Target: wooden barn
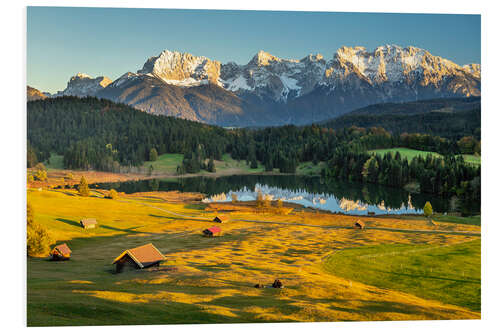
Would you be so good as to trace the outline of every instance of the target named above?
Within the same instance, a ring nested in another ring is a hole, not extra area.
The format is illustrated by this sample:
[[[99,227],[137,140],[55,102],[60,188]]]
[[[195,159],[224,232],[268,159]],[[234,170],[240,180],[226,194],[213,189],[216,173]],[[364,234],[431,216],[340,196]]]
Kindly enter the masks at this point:
[[[95,218],[85,218],[80,220],[80,225],[85,229],[92,229],[96,227],[97,226],[97,222]]]
[[[228,222],[229,221],[229,217],[224,215],[220,215],[216,216],[213,220],[213,222],[222,223]]]
[[[116,266],[116,272],[119,273],[123,271],[141,269],[153,266],[158,266],[165,258],[161,252],[151,243],[144,245],[131,249],[126,250],[116,258],[113,262]]]
[[[219,227],[215,226],[212,227],[204,230],[203,233],[205,236],[210,237],[220,236],[222,231]]]
[[[65,242],[62,244],[57,245],[51,250],[50,254],[51,256],[51,260],[58,261],[65,260],[69,260],[70,258],[71,252],[72,252]]]
[[[356,229],[364,229],[365,227],[365,223],[363,221],[359,220],[355,222],[353,227]]]

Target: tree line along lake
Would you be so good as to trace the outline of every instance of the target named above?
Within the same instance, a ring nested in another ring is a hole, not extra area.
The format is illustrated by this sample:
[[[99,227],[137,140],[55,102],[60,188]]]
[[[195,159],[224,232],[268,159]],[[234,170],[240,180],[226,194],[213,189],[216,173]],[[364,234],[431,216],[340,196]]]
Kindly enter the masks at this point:
[[[463,215],[474,215],[480,213],[480,202],[461,202],[453,198],[433,195],[425,193],[411,193],[404,189],[372,184],[345,182],[330,179],[326,180],[318,176],[278,175],[234,175],[219,177],[192,177],[140,180],[112,183],[96,183],[90,187],[105,189],[114,189],[119,192],[130,193],[156,191],[166,191],[197,192],[206,195],[205,202],[220,202],[231,201],[233,194],[241,201],[250,201],[255,200],[259,191],[272,200],[281,200],[302,205],[306,207],[340,213],[355,215],[367,215],[369,211],[378,214],[421,214],[426,201],[430,201],[435,212],[444,213],[459,212]]]

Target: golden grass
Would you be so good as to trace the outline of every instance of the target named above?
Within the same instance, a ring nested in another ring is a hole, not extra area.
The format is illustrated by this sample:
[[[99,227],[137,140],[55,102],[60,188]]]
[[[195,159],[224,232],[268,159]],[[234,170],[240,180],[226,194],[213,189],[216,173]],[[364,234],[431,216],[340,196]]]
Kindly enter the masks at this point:
[[[150,306],[160,313],[165,305],[190,306],[182,322],[205,322],[209,320],[221,322],[285,321],[399,320],[480,318],[481,313],[396,291],[378,288],[328,274],[322,268],[322,259],[331,252],[349,248],[381,244],[454,244],[478,238],[467,235],[431,234],[377,230],[331,229],[317,227],[244,222],[237,219],[310,224],[316,226],[350,227],[359,218],[350,216],[294,211],[287,215],[278,215],[273,211],[243,211],[233,210],[229,214],[232,221],[221,225],[225,236],[216,238],[201,237],[201,231],[213,222],[172,216],[154,207],[190,216],[209,218],[214,217],[214,212],[204,210],[205,204],[173,203],[137,194],[113,200],[96,197],[82,198],[73,191],[44,191],[28,190],[28,199],[33,205],[36,219],[47,226],[51,235],[57,242],[66,241],[73,251],[71,261],[59,264],[57,271],[45,261],[28,259],[28,324],[40,325],[46,322],[68,324],[60,317],[65,297],[76,298],[80,302],[98,302],[96,306],[112,304],[114,308],[135,311],[135,305]],[[152,241],[168,258],[159,268],[176,267],[171,271],[145,271],[111,274],[113,258],[123,250]],[[370,217],[363,219],[367,226],[392,228],[481,232],[479,226],[439,223],[437,227],[431,226],[424,220],[406,220]],[[70,324],[126,323],[130,324],[151,323],[138,312],[134,317],[126,315],[109,318],[74,316]],[[75,224],[81,217],[96,217],[100,226],[94,230],[84,230]],[[277,277],[284,283],[285,289],[253,288],[256,283],[270,285]],[[180,321],[173,314],[165,312],[155,323],[171,323]],[[71,289],[57,289],[57,281],[69,281]],[[38,310],[42,303],[51,310]],[[50,282],[38,281],[42,277]]]

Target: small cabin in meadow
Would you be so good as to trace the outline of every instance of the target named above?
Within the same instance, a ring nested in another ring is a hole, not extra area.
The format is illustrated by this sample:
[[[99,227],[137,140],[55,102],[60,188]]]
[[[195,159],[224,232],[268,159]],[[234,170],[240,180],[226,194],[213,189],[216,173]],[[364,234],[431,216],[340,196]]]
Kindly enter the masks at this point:
[[[354,223],[354,228],[357,229],[364,229],[365,227],[365,223],[363,221],[359,220]]]
[[[216,216],[213,220],[213,222],[222,223],[228,222],[229,221],[229,217],[224,215],[220,215]]]
[[[165,260],[165,258],[161,252],[151,243],[127,250],[126,250],[116,258],[113,262],[116,266],[116,272],[119,273],[123,271],[141,269],[153,266],[159,266],[161,262]]]
[[[220,236],[222,231],[221,230],[219,227],[215,226],[212,227],[204,230],[203,233],[205,236],[210,237]]]
[[[85,218],[80,220],[80,225],[85,229],[92,229],[96,227],[97,226],[97,222],[95,218]]]
[[[57,245],[51,250],[50,254],[52,260],[56,261],[65,260],[69,260],[70,258],[71,252],[72,252],[65,242],[62,244]]]

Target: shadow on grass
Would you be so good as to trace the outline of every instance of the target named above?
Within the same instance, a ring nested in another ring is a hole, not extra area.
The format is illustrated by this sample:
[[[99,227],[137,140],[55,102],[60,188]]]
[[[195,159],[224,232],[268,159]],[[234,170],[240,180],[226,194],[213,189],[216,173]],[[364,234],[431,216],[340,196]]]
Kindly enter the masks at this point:
[[[186,209],[199,210],[204,210],[206,205],[207,204],[202,204],[194,203],[192,204],[187,204],[184,206]]]
[[[130,303],[113,300],[101,299],[91,295],[83,294],[73,294],[71,298],[66,298],[59,302],[46,304],[41,300],[33,300],[29,302],[27,307],[28,317],[28,326],[59,326],[104,325],[139,325],[182,324],[223,323],[232,322],[243,322],[239,318],[205,312],[199,305],[170,301],[166,304],[160,301],[153,301],[145,303]]]
[[[126,229],[113,227],[106,225],[100,225],[100,228],[105,229],[122,232],[134,234],[142,234],[157,235],[158,233],[147,232],[143,231],[140,231],[134,230],[145,226],[139,226]]]
[[[81,228],[81,226],[79,222],[72,220],[60,218],[57,218],[56,220],[67,224],[72,226],[76,226]]]
[[[179,216],[168,216],[152,214],[149,214],[149,216],[157,218],[161,218],[171,220],[193,221],[212,222],[210,223],[214,222],[210,220],[209,219],[195,218],[187,218]]]

